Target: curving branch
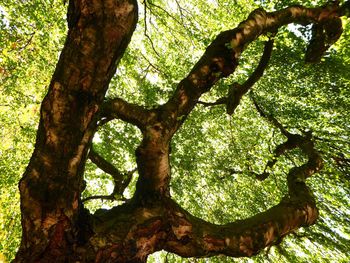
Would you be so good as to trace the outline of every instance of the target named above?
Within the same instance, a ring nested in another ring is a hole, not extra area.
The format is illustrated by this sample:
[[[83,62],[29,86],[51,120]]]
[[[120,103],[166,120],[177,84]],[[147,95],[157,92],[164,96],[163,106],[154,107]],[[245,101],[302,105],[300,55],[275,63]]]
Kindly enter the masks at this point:
[[[278,124],[278,128],[288,137],[287,141],[281,149],[275,154],[282,154],[285,150],[299,147],[309,160],[302,165],[291,169],[287,175],[288,189],[288,196],[283,199],[279,204],[265,211],[247,219],[238,221],[224,225],[217,225],[206,222],[191,215],[172,201],[169,201],[170,208],[168,210],[172,233],[165,244],[165,250],[172,252],[184,257],[206,257],[221,254],[234,257],[251,256],[257,254],[263,249],[280,243],[283,238],[288,234],[303,226],[309,226],[315,223],[318,217],[318,212],[314,198],[311,192],[305,183],[305,179],[311,176],[321,170],[323,166],[323,162],[320,153],[314,148],[314,144],[311,138],[311,133],[304,136],[289,133],[273,116],[266,114],[258,107],[260,113],[274,124]]]
[[[334,43],[338,40],[343,31],[341,19],[337,16],[331,17],[327,19],[322,19],[317,23],[314,24],[312,28],[312,37],[310,42],[307,48],[305,56],[305,61],[309,63],[317,63],[321,61],[322,56],[327,49]]]
[[[314,198],[304,181],[300,179],[306,175],[310,176],[322,168],[322,160],[315,158],[319,154],[309,145],[302,149],[307,149],[309,159],[307,163],[299,167],[292,168],[287,175],[289,194],[277,205],[252,217],[223,225],[218,225],[207,222],[192,215],[182,208],[170,198],[155,199],[152,203],[130,211],[128,207],[117,207],[108,211],[100,211],[96,216],[95,240],[105,239],[110,241],[116,233],[123,232],[127,237],[123,244],[137,240],[141,240],[146,243],[138,242],[134,245],[141,251],[147,243],[147,248],[144,253],[151,253],[160,249],[177,254],[183,257],[208,257],[216,255],[225,255],[235,257],[251,256],[257,254],[263,249],[280,243],[284,237],[299,228],[309,226],[315,223],[318,217],[318,212]],[[111,251],[126,261],[135,262],[145,262],[147,257],[142,253],[135,256],[127,257],[133,247],[123,245],[117,241],[111,248]],[[128,211],[127,217],[125,213],[119,222],[115,219],[119,214]],[[108,253],[101,259],[107,259]],[[108,226],[108,232],[104,226]],[[120,248],[124,249],[122,254]],[[137,261],[140,256],[142,260]]]
[[[171,226],[171,234],[166,242],[165,247],[166,251],[172,252],[184,257],[207,257],[221,254],[234,257],[251,256],[257,254],[263,249],[280,243],[287,234],[291,233],[301,226],[308,226],[314,224],[318,216],[318,211],[313,196],[309,191],[305,183],[299,183],[297,188],[290,197],[283,200],[277,205],[265,211],[247,219],[241,220],[224,225],[217,225],[206,222],[189,214],[189,213],[179,208],[177,204],[169,201],[169,219]],[[289,180],[294,181],[291,174]]]
[[[171,117],[172,121],[167,124],[172,126],[173,132],[175,132],[196,104],[201,95],[210,90],[213,85],[220,79],[228,76],[233,73],[238,64],[238,59],[248,44],[253,41],[262,34],[275,33],[279,27],[291,23],[296,23],[305,25],[310,23],[326,25],[330,24],[340,16],[344,14],[344,6],[339,7],[337,3],[331,3],[325,6],[314,8],[308,8],[297,5],[273,12],[267,12],[262,9],[258,9],[254,11],[249,15],[248,19],[239,24],[237,28],[220,33],[207,48],[205,52],[201,58],[193,68],[187,77],[180,82],[174,94],[165,105],[160,108],[167,113],[162,115],[167,118]],[[325,41],[327,47],[331,45],[340,35],[340,33],[330,36],[331,29],[327,29],[327,38]],[[336,31],[341,33],[341,25],[336,24]],[[321,46],[321,54],[326,50]],[[311,50],[317,50],[314,46]],[[310,43],[311,47],[314,44]]]
[[[124,100],[120,98],[116,98],[104,102],[101,107],[100,112],[100,119],[103,123],[103,124],[111,120],[116,119],[120,119],[127,122],[135,125],[142,130],[143,130],[149,121],[151,119],[155,117],[155,111],[145,109],[141,106],[134,104],[129,103]],[[103,120],[108,120],[104,122]]]

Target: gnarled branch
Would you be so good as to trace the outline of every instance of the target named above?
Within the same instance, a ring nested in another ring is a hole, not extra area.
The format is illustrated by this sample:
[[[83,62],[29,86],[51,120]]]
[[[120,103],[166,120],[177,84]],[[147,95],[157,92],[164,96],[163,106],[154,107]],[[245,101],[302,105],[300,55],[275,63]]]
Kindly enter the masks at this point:
[[[305,183],[300,183],[293,198],[287,198],[283,200],[277,205],[266,211],[249,218],[224,225],[217,225],[206,222],[189,214],[189,213],[179,208],[177,204],[171,203],[168,210],[172,233],[169,237],[165,245],[165,250],[172,252],[184,257],[207,257],[221,254],[236,257],[251,256],[256,254],[265,248],[280,243],[284,236],[294,231],[301,226],[308,226],[314,224],[318,216],[318,212],[313,197],[309,192]]]
[[[249,15],[248,19],[239,24],[237,28],[220,33],[208,47],[202,57],[193,68],[187,77],[180,82],[174,94],[160,110],[168,113],[163,115],[167,120],[170,115],[173,122],[166,121],[171,126],[174,133],[182,123],[193,108],[202,94],[210,90],[213,85],[220,79],[228,76],[233,73],[238,64],[238,59],[240,55],[244,50],[246,46],[262,34],[271,33],[275,33],[279,27],[291,23],[307,24],[331,21],[343,13],[343,7],[339,7],[336,3],[325,6],[316,8],[308,8],[297,5],[293,6],[277,11],[268,13],[262,9],[258,9],[254,11]],[[331,42],[341,35],[337,34]]]

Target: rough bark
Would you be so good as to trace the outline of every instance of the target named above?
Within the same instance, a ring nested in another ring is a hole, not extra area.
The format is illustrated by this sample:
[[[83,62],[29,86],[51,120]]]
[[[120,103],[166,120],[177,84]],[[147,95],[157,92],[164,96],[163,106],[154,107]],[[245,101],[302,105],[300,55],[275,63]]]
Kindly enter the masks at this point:
[[[252,256],[264,248],[277,243],[286,235],[299,227],[313,224],[318,215],[314,200],[305,183],[305,179],[321,169],[323,161],[311,142],[299,145],[309,158],[308,162],[291,170],[288,175],[289,195],[276,206],[251,218],[220,226],[206,222],[189,214],[172,200],[169,193],[170,172],[169,147],[171,139],[198,101],[201,95],[209,90],[220,79],[233,73],[238,63],[238,59],[246,46],[260,35],[269,32],[275,33],[278,28],[289,23],[321,23],[325,27],[328,21],[334,21],[347,10],[334,4],[312,9],[296,6],[270,13],[258,9],[236,28],[220,33],[185,79],[181,81],[169,101],[154,110],[146,110],[139,106],[130,104],[119,98],[102,103],[111,77],[115,72],[116,66],[129,41],[137,20],[137,3],[131,0],[70,0],[68,12],[69,32],[47,94],[42,104],[40,121],[34,153],[20,183],[23,237],[15,262],[145,262],[149,254],[162,249],[173,252],[185,257],[199,257],[223,254],[230,256]],[[107,210],[99,210],[92,216],[84,209],[80,197],[83,187],[83,177],[84,167],[93,135],[97,126],[113,118],[119,118],[137,126],[142,130],[143,140],[136,152],[139,177],[134,197],[123,205]],[[341,31],[337,23],[337,34],[330,41],[335,41]]]
[[[137,21],[137,5],[135,1],[127,0],[123,1],[105,0],[98,1],[72,0],[69,3],[68,18],[69,31],[66,42],[61,54],[47,94],[42,102],[41,115],[34,152],[27,168],[19,184],[21,196],[22,227],[23,231],[21,244],[15,262],[51,262],[52,258],[56,258],[58,262],[64,262],[75,257],[77,243],[82,242],[80,234],[81,230],[79,224],[81,207],[80,198],[83,182],[83,173],[88,151],[97,123],[97,113],[102,102],[109,83],[116,70],[116,66],[129,42]]]

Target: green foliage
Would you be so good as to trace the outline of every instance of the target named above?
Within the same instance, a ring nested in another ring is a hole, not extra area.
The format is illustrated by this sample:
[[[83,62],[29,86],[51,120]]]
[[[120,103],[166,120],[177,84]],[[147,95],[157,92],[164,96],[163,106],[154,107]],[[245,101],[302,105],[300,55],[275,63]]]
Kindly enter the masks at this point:
[[[346,262],[350,260],[350,200],[350,129],[349,125],[350,107],[350,24],[344,18],[344,32],[340,40],[329,50],[321,63],[316,65],[305,65],[302,60],[310,30],[295,26],[282,28],[275,38],[275,46],[268,70],[254,88],[254,94],[265,110],[274,116],[290,131],[298,133],[312,130],[318,150],[324,155],[325,166],[322,172],[308,180],[317,199],[321,217],[315,226],[305,229],[286,239],[279,245],[251,259],[233,259],[226,257],[215,257],[208,259],[183,259],[161,251],[150,257],[149,262],[329,262]],[[251,100],[246,95],[232,117],[226,115],[224,106],[206,107],[198,104],[172,141],[171,159],[172,171],[171,194],[184,207],[197,216],[214,223],[225,223],[251,216],[278,203],[287,192],[285,176],[291,167],[302,164],[303,157],[299,151],[293,151],[278,160],[277,164],[271,169],[272,174],[263,182],[257,180],[254,174],[263,172],[276,146],[285,140],[279,131],[258,114]],[[20,230],[20,220],[17,184],[32,152],[40,104],[50,80],[66,32],[65,9],[61,1],[0,1],[0,115],[2,143],[0,147],[0,252],[12,260],[19,242]],[[191,68],[217,34],[223,30],[233,28],[258,6],[262,6],[269,11],[288,6],[292,1],[217,1],[213,0],[177,1],[152,0],[140,3],[140,21],[131,43],[119,66],[118,71],[110,86],[108,97],[119,97],[151,108],[166,101],[172,93],[178,82],[188,74]],[[141,133],[134,127],[117,120],[109,123],[99,129],[94,138],[94,148],[108,161],[124,172],[132,170],[136,165],[134,152],[141,139]],[[220,82],[207,94],[202,97],[202,101],[213,101],[227,94],[229,84],[235,81],[242,83],[253,71],[262,53],[264,37],[254,43],[246,50],[234,75]],[[85,177],[87,187],[83,197],[99,194],[109,194],[112,189],[111,177],[100,170],[92,163],[87,163]],[[87,201],[88,208],[93,211],[102,206],[109,207],[122,202],[98,201]],[[124,194],[129,198],[134,191],[137,174]],[[306,5],[317,5],[320,1],[302,1]]]
[[[42,100],[54,69],[59,52],[62,47],[66,31],[65,14],[65,9],[61,1],[7,1],[0,1],[0,124],[0,134],[1,140],[0,151],[0,252],[9,260],[13,257],[19,245],[20,237],[20,220],[18,182],[28,162],[33,150],[41,100]]]

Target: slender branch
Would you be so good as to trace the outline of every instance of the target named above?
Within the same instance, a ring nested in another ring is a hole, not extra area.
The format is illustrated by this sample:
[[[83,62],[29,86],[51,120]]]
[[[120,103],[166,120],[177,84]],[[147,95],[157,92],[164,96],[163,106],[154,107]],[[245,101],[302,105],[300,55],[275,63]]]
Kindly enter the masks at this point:
[[[285,153],[286,151],[291,150],[298,147],[297,143],[292,143],[292,140],[289,139],[292,138],[294,134],[289,133],[277,119],[271,115],[265,113],[257,102],[253,95],[253,93],[252,92],[250,98],[251,98],[255,107],[260,115],[261,116],[265,118],[276,127],[280,130],[280,132],[288,138],[287,141],[283,142],[283,143],[278,145],[273,152],[274,154],[273,159],[268,161],[262,174],[257,175],[258,180],[263,180],[267,178],[269,174],[270,173],[266,172],[267,168],[272,168],[275,164],[277,162],[277,158]]]
[[[178,27],[174,26],[176,27],[169,26],[169,24],[167,20],[163,18],[161,17],[163,16],[158,16],[157,13],[154,12],[152,8],[148,8],[150,13],[151,14],[159,20],[160,23],[170,30],[168,31],[175,39],[176,37],[174,33],[175,32],[183,36],[183,33]],[[190,41],[192,40],[190,39],[189,39]]]
[[[119,182],[121,183],[123,180],[123,173],[122,173],[114,166],[106,160],[92,148],[91,147],[88,158],[98,167],[103,171],[113,177],[114,181]]]
[[[175,1],[177,5],[177,7],[180,13],[180,17],[183,25],[186,24],[184,22],[184,18],[183,9],[178,1],[179,0],[175,0]]]
[[[293,168],[294,173],[298,173],[299,180],[304,180],[310,176],[314,173],[319,171],[323,166],[323,161],[319,152],[314,148],[314,144],[312,140],[312,132],[305,132],[304,135],[293,134],[286,130],[280,122],[273,116],[264,112],[255,99],[252,94],[251,98],[257,110],[261,116],[265,118],[276,127],[281,131],[281,133],[287,137],[287,141],[284,142],[276,147],[274,151],[274,156],[273,160],[268,161],[264,173],[259,176],[258,175],[258,179],[263,180],[267,178],[269,174],[265,171],[267,167],[273,168],[272,167],[277,161],[278,157],[284,154],[288,151],[296,148],[300,148],[303,153],[308,157],[309,161],[305,164],[299,167]]]
[[[114,185],[114,187],[112,193],[108,195],[100,195],[90,196],[83,199],[82,198],[82,202],[85,202],[91,200],[97,199],[101,199],[115,201],[125,201],[129,200],[127,199],[123,196],[123,193],[128,185],[130,184],[132,177],[132,176],[137,169],[136,168],[128,172],[124,175],[124,177],[126,176],[122,182],[113,181]]]
[[[214,106],[219,105],[227,104],[227,98],[225,97],[221,97],[223,98],[219,98],[217,101],[213,102],[208,102],[198,101],[198,104],[204,105],[204,107]]]
[[[151,2],[152,1],[148,1],[147,3],[152,6],[162,11],[167,14],[167,16],[173,19],[176,23],[177,24],[184,28],[186,31],[190,31],[187,28],[183,19],[183,13],[181,7],[180,7],[178,2],[176,1],[180,14],[181,22],[173,15],[168,12],[167,10],[160,6]],[[160,16],[157,15],[155,11],[154,13],[152,9],[148,7],[149,10],[151,14],[152,14],[160,20],[164,26],[168,28],[171,32],[173,31],[183,35],[183,31],[182,33],[176,26],[173,28],[169,26],[167,20],[165,20]],[[189,38],[189,39],[194,45],[192,38]],[[172,34],[175,38],[174,34]],[[190,33],[192,33],[191,30]],[[170,23],[173,24],[175,23]]]
[[[175,0],[176,3],[181,16],[181,19],[183,22],[185,17],[188,20],[185,20],[191,23],[193,27],[197,27],[195,26],[201,24],[200,22],[194,14],[185,8],[183,8],[180,4],[178,0]],[[186,12],[186,16],[185,14]]]
[[[91,148],[88,156],[90,160],[102,170],[106,173],[112,176],[113,180],[114,188],[111,194],[107,195],[102,195],[90,196],[82,200],[84,202],[90,200],[96,199],[117,200],[127,200],[122,196],[124,191],[129,184],[132,178],[133,173],[138,170],[136,168],[132,170],[125,173],[120,172],[117,168],[106,160],[100,155],[92,148]],[[121,196],[121,198],[117,198],[117,196]]]
[[[280,130],[281,133],[287,137],[290,135],[291,135],[278,121],[275,117],[264,112],[263,110],[257,102],[255,98],[253,93],[252,92],[250,97],[252,100],[254,105],[261,117],[265,118],[270,122],[276,127]]]
[[[30,37],[26,42],[19,50],[20,51],[24,50],[25,48],[29,46],[29,45],[32,41],[35,34],[35,32],[34,32],[30,34],[29,33]]]
[[[264,72],[268,65],[269,60],[270,60],[273,47],[274,40],[271,39],[265,43],[264,50],[263,54],[260,60],[258,65],[254,71],[246,81],[242,85],[235,83],[231,86],[228,94],[227,105],[227,113],[231,116],[239,104],[241,99],[243,95],[247,93],[249,89],[251,89],[256,82],[262,77]]]
[[[262,77],[264,72],[268,65],[269,60],[270,60],[273,47],[274,40],[271,39],[265,43],[263,54],[261,57],[258,65],[254,71],[246,81],[242,85],[236,82],[231,85],[227,97],[220,98],[215,102],[205,102],[199,101],[198,103],[203,105],[207,107],[208,106],[213,106],[217,105],[226,104],[228,114],[231,116],[239,104],[241,99],[243,95],[247,93],[249,89],[251,89],[256,82]]]
[[[96,199],[102,200],[118,201],[117,200],[123,201],[127,200],[127,199],[123,197],[119,198],[116,198],[115,195],[111,194],[109,195],[96,195],[87,197],[83,199],[82,198],[82,202],[86,202],[92,200],[98,200]]]
[[[152,48],[155,53],[159,58],[160,56],[156,49],[155,48],[154,44],[152,40],[148,34],[147,31],[147,1],[144,1],[144,24],[145,22],[144,29],[144,34],[146,37],[150,42]]]

